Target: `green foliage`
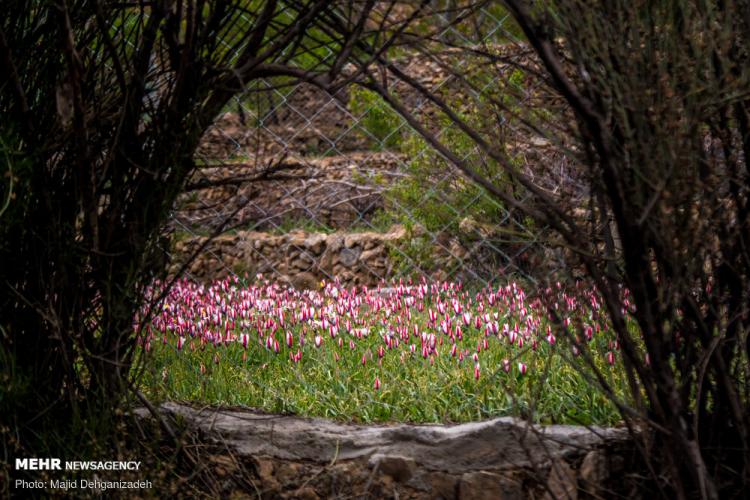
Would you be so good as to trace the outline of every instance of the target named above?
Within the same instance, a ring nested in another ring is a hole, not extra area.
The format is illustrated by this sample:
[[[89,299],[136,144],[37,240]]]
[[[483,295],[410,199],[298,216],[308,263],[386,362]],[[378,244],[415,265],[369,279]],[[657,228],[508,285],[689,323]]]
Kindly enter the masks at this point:
[[[319,233],[330,234],[336,231],[334,228],[313,218],[298,216],[286,216],[276,225],[269,231],[276,234],[286,234],[295,231],[303,231],[311,233]]]
[[[504,44],[524,39],[523,31],[509,14],[502,2],[469,2],[463,3],[452,0],[431,1],[432,8],[441,15],[429,15],[415,21],[410,30],[421,35],[434,35],[438,33],[437,38],[452,44],[460,43],[462,39],[475,39],[479,33],[485,43],[496,44]],[[474,14],[468,15],[468,9],[474,9]],[[466,9],[461,11],[456,7]]]
[[[422,270],[435,270],[434,251],[437,237],[446,250],[453,241],[469,252],[468,258],[481,266],[472,266],[487,278],[494,277],[496,269],[507,265],[507,255],[517,255],[530,241],[538,236],[539,229],[533,220],[518,213],[510,213],[504,205],[482,187],[469,179],[432,147],[415,131],[410,129],[401,136],[399,149],[406,160],[405,175],[386,187],[386,212],[393,222],[404,224],[409,231],[409,239],[391,252],[392,260],[403,275],[413,271],[415,261]],[[453,69],[480,91],[476,94],[468,95],[447,85],[436,90],[436,97],[444,101],[466,125],[491,141],[494,148],[507,152],[507,160],[519,168],[523,157],[514,155],[520,131],[525,127],[520,118],[527,114],[522,101],[525,97],[529,75],[519,68],[505,67],[499,74],[497,67],[470,58],[446,62],[457,66]],[[520,194],[523,190],[498,162],[482,152],[473,139],[447,116],[437,110],[427,107],[420,111],[429,117],[427,127],[443,145],[480,175],[501,188]],[[358,99],[377,109],[386,105],[380,99],[369,93]],[[455,262],[452,272],[465,264],[460,256]],[[385,129],[386,119],[376,122],[380,129]],[[535,110],[534,115],[548,114],[548,110]],[[500,114],[504,119],[498,123]]]
[[[452,165],[414,133],[410,133],[402,143],[401,150],[407,159],[406,175],[388,189],[386,193],[388,210],[393,219],[405,225],[410,232],[410,237],[407,243],[392,253],[398,265],[407,269],[410,262],[419,262],[422,269],[430,269],[433,265],[434,239],[436,235],[448,236],[467,246],[479,239],[490,241],[507,238],[507,234],[500,236],[500,223],[507,220],[504,206],[475,183],[471,182],[455,170]],[[495,162],[482,156],[471,139],[456,127],[443,122],[440,140],[458,156],[466,159],[485,176],[500,184],[505,180],[502,170]],[[495,243],[502,246],[502,241]]]
[[[469,216],[474,217],[477,222],[495,223],[503,216],[503,205],[486,195],[484,189],[456,174],[447,161],[427,146],[421,138],[411,135],[405,142],[402,149],[409,161],[407,165],[408,176],[390,191],[393,200],[406,207],[428,232],[437,232],[445,230],[457,234],[462,218]],[[460,157],[468,158],[477,156],[476,147],[463,132],[454,127],[445,125],[441,139]],[[483,172],[494,179],[500,178],[500,170],[493,162],[489,162]]]
[[[401,142],[402,134],[401,127],[404,120],[384,102],[375,92],[359,87],[353,87],[350,92],[349,108],[359,127],[363,128],[363,132],[372,142],[372,146],[374,150],[392,149],[398,147]]]

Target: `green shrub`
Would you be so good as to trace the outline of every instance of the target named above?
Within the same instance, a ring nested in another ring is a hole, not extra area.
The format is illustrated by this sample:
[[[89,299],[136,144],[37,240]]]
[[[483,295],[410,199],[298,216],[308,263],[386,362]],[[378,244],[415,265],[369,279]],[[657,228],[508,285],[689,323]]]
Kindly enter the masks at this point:
[[[410,235],[407,243],[391,252],[396,264],[405,270],[416,261],[424,271],[432,271],[435,264],[434,253],[436,236],[442,241],[455,240],[465,249],[477,248],[467,257],[469,261],[465,263],[456,258],[456,269],[443,269],[450,274],[466,263],[483,278],[489,278],[504,261],[501,253],[509,253],[509,247],[524,243],[528,235],[534,232],[528,221],[513,221],[502,203],[492,197],[481,187],[465,178],[451,164],[414,133],[404,139],[401,148],[407,159],[406,175],[386,191],[386,209],[395,221],[405,225]],[[456,127],[445,125],[439,138],[458,156],[465,159],[483,175],[501,184],[507,181],[505,173],[497,163],[483,156],[469,138]]]
[[[468,264],[470,274],[486,279],[494,277],[498,268],[507,266],[509,257],[517,256],[540,231],[530,219],[511,213],[503,204],[465,176],[415,132],[409,129],[399,136],[398,149],[406,158],[405,175],[385,188],[385,212],[378,217],[405,225],[409,235],[405,243],[392,250],[391,257],[399,274],[414,274],[415,262],[422,271],[433,271],[437,263],[435,257],[436,238],[445,249],[457,242],[469,255],[455,260],[455,269],[442,269],[449,274]],[[507,73],[498,73],[497,68],[487,68],[470,61],[462,61],[462,71],[475,87],[482,90],[476,100],[446,85],[437,93],[469,126],[489,137],[498,137],[496,148],[505,148],[510,162],[521,162],[520,157],[513,157],[518,131],[523,125],[518,117],[510,116],[499,124],[494,115],[498,105],[521,115],[520,100],[524,98],[529,75],[519,69],[508,69]],[[497,185],[521,195],[520,187],[497,162],[483,153],[472,139],[446,117],[436,112],[428,125],[440,142],[480,174]],[[383,138],[393,125],[398,120],[384,102],[372,92],[359,90],[351,98],[359,109],[378,110],[364,115],[361,123],[372,135]],[[524,262],[513,262],[514,266],[525,267]]]
[[[354,86],[350,92],[349,109],[362,131],[371,141],[371,147],[376,150],[393,149],[398,147],[401,141],[403,119],[394,111],[376,94],[369,90]]]

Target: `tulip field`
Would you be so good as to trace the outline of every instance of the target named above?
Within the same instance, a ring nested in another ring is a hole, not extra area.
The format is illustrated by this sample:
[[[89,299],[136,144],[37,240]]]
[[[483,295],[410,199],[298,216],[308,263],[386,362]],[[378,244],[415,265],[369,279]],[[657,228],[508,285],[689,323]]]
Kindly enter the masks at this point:
[[[140,384],[149,397],[198,403],[248,406],[268,411],[360,421],[460,422],[507,415],[519,415],[540,422],[613,424],[619,419],[615,408],[568,360],[577,358],[583,345],[618,396],[625,398],[626,391],[616,339],[611,334],[597,294],[580,286],[567,290],[561,285],[543,290],[534,299],[517,283],[469,292],[459,283],[395,283],[374,288],[345,289],[334,283],[322,283],[318,291],[300,291],[259,279],[249,283],[235,277],[204,284],[181,279],[168,291],[138,338],[141,353],[149,358]],[[552,316],[569,328],[555,327]],[[157,283],[150,293],[157,294],[161,288]],[[622,308],[630,307],[625,293]]]

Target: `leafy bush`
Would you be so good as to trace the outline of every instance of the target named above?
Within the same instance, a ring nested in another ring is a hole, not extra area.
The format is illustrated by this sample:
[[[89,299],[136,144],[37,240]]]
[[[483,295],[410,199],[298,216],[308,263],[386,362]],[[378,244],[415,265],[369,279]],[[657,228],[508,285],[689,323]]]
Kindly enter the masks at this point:
[[[514,216],[503,204],[488,194],[485,189],[457,172],[448,161],[414,132],[409,132],[401,142],[400,149],[406,159],[405,175],[385,189],[386,209],[379,216],[404,225],[409,233],[408,242],[391,252],[394,260],[405,274],[418,262],[421,270],[433,270],[436,239],[446,249],[453,252],[456,258],[454,268],[445,270],[451,275],[466,267],[471,269],[467,278],[492,279],[498,268],[508,264],[508,256],[516,256],[519,249],[533,239],[536,231],[533,221],[527,218]],[[501,185],[511,182],[496,162],[482,155],[471,139],[457,127],[445,120],[440,123],[440,140],[459,156],[470,161],[481,174]],[[465,120],[475,121],[478,117],[466,115]],[[462,250],[457,251],[456,242]],[[451,240],[454,244],[451,251]]]
[[[353,87],[350,93],[349,108],[362,132],[372,141],[372,148],[376,150],[393,149],[398,147],[401,142],[403,119],[386,104],[375,92],[359,87]]]

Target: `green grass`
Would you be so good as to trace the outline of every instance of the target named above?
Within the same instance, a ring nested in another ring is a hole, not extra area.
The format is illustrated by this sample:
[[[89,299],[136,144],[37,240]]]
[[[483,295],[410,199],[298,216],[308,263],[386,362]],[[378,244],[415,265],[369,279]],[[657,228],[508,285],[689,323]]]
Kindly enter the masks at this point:
[[[390,350],[386,348],[382,335],[386,333],[383,311],[376,313],[365,308],[359,311],[369,328],[369,335],[359,339],[342,328],[335,340],[327,333],[309,323],[280,329],[275,336],[279,343],[279,354],[267,348],[260,340],[255,326],[235,328],[235,336],[249,331],[248,348],[239,341],[218,344],[188,337],[181,350],[177,350],[175,334],[168,332],[165,345],[157,332],[151,343],[146,372],[141,382],[143,391],[156,400],[171,399],[197,403],[248,406],[269,411],[363,422],[401,421],[416,422],[465,422],[498,416],[515,415],[543,423],[612,424],[621,419],[615,407],[601,392],[593,389],[579,367],[575,369],[561,354],[571,352],[562,337],[552,346],[541,335],[535,352],[530,341],[520,348],[507,339],[485,334],[473,326],[465,327],[459,349],[467,352],[462,362],[451,355],[449,337],[439,334],[445,341],[429,360],[422,357],[419,338],[411,336],[408,342],[417,345],[413,354],[404,342]],[[618,395],[624,399],[628,390],[618,362],[612,367],[605,361],[612,339],[603,331],[586,345],[592,357]],[[435,333],[438,329],[428,328],[426,313],[413,309],[410,327]],[[480,377],[475,381],[473,354],[486,337],[488,346],[479,353]],[[505,311],[498,319],[514,324],[517,312]],[[284,343],[286,331],[292,332],[294,345],[291,350]],[[300,363],[290,361],[290,353],[302,352]],[[298,346],[302,328],[306,329],[305,346]],[[315,347],[313,339],[319,333],[323,340],[322,347]],[[527,364],[527,374],[519,373],[518,362]],[[507,373],[503,368],[503,359],[509,360],[511,367]],[[373,387],[377,376],[381,384],[378,390]],[[384,346],[384,356],[379,360],[378,350]],[[262,322],[273,316],[261,314]],[[547,322],[542,322],[540,331],[545,331]]]
[[[337,363],[332,353],[307,347],[299,364],[292,364],[285,355],[258,349],[248,350],[248,360],[241,359],[244,349],[236,346],[216,349],[212,347],[179,353],[171,346],[154,348],[144,385],[149,395],[157,399],[183,400],[197,403],[247,406],[275,412],[334,418],[349,421],[462,422],[509,415],[521,416],[545,423],[612,424],[619,420],[619,414],[603,395],[590,387],[581,375],[558,356],[545,353],[530,364],[526,375],[521,375],[515,365],[507,374],[489,359],[478,382],[473,379],[473,363],[470,358],[460,364],[445,355],[431,365],[416,354],[402,365],[396,356],[385,357],[380,367],[375,360],[368,360],[368,366],[362,367],[359,354],[374,348],[356,349],[357,356],[343,355]],[[372,389],[376,375],[381,381],[380,391]],[[201,363],[206,367],[206,374],[200,372]]]

